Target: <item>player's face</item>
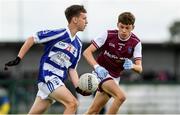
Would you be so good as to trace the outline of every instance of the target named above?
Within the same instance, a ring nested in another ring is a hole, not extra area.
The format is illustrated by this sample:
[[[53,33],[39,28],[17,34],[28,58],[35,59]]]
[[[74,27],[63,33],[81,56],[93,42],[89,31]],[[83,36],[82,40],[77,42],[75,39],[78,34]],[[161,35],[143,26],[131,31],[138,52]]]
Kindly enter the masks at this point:
[[[127,25],[120,23],[117,24],[119,31],[118,33],[121,39],[125,39],[129,38],[130,35],[132,30],[133,30],[134,26],[132,25]]]
[[[77,28],[79,31],[83,31],[85,28],[88,22],[87,23],[87,18],[86,13],[80,13],[80,14],[77,18]]]

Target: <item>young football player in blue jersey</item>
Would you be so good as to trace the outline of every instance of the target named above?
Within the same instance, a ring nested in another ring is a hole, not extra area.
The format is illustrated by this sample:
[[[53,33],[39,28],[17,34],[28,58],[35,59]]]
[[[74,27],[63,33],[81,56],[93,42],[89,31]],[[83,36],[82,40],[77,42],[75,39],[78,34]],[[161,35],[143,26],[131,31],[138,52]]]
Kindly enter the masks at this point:
[[[79,79],[78,74],[76,68],[78,62],[81,56],[82,44],[76,33],[84,30],[88,22],[87,23],[86,9],[81,5],[72,5],[65,10],[65,15],[68,22],[68,27],[54,30],[45,30],[37,32],[34,36],[29,37],[25,42],[21,48],[16,59],[9,62],[5,64],[5,69],[8,69],[8,67],[18,65],[28,51],[33,45],[35,43],[43,43],[45,46],[45,51],[41,58],[39,71],[38,82],[38,90],[36,98],[28,114],[40,114],[44,113],[47,109],[53,102],[55,100],[63,104],[65,108],[64,114],[74,114],[77,110],[78,105],[78,101],[72,94],[64,85],[64,80],[67,79],[68,73],[71,80],[76,89],[77,92],[85,96],[90,95],[89,93],[84,92],[78,88],[77,84]]]
[[[106,114],[115,114],[118,112],[119,108],[125,100],[126,98],[124,93],[120,88],[118,84],[120,79],[121,73],[124,69],[129,70],[133,70],[139,73],[143,72],[142,71],[142,64],[141,43],[137,36],[131,32],[134,28],[135,18],[133,14],[129,12],[125,12],[121,14],[120,14],[118,18],[118,22],[117,25],[118,29],[113,30],[109,30],[96,37],[93,41],[92,39],[92,44],[85,50],[83,54],[85,58],[89,63],[90,65],[94,67],[94,70],[98,77],[101,81],[99,85],[99,88],[91,105],[87,111],[86,113],[89,114],[98,114],[100,111],[105,105],[111,97],[114,99],[111,106],[110,107],[107,111]],[[99,54],[96,61],[94,57],[93,58],[93,53],[100,48],[101,48],[101,52]],[[133,57],[133,61],[131,60]]]

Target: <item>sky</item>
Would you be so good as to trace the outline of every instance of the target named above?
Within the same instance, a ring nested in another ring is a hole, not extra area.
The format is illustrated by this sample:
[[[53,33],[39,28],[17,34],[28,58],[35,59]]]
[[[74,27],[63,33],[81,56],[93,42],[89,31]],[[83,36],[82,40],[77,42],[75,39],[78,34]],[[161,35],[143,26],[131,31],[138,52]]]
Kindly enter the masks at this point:
[[[142,42],[147,43],[159,43],[168,41],[170,38],[169,28],[173,23],[175,21],[180,20],[180,0],[0,0],[0,42],[4,42],[26,41],[27,37],[34,34],[35,32],[46,29],[54,29],[66,27],[67,23],[64,14],[64,10],[69,6],[73,4],[80,4],[84,5],[87,10],[88,24],[84,32],[79,32],[78,34],[82,41],[88,42],[92,40],[96,36],[109,29],[117,29],[116,25],[117,23],[117,19],[119,14],[125,11],[129,11],[133,13],[136,17],[135,28],[133,31],[141,40]]]

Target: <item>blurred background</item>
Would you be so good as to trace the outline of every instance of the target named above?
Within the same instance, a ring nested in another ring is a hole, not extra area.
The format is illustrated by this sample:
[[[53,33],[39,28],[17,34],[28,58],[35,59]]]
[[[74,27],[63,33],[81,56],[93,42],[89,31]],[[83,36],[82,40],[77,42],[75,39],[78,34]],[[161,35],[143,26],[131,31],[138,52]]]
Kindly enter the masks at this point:
[[[83,50],[88,46],[93,38],[107,29],[116,29],[117,19],[119,14],[125,11],[130,11],[135,15],[136,19],[134,33],[141,39],[143,50],[143,66],[144,70],[142,74],[138,74],[131,71],[125,71],[119,84],[126,93],[127,99],[120,109],[118,114],[180,114],[180,33],[180,0],[88,0],[90,1],[84,0],[0,0],[0,78],[0,113],[19,114],[24,114],[28,112],[35,98],[37,90],[36,82],[40,57],[43,52],[43,45],[35,44],[27,54],[20,65],[10,68],[8,71],[4,71],[4,64],[8,61],[15,58],[20,48],[27,37],[40,30],[47,29],[54,29],[66,27],[67,23],[64,14],[64,10],[69,6],[73,4],[83,4],[87,10],[88,21],[88,25],[85,31],[78,34],[83,42],[84,43]],[[81,114],[86,111],[92,100],[93,96],[83,97],[75,93],[74,88],[68,79],[65,84],[80,101],[80,106],[77,113]],[[87,72],[91,72],[92,69],[82,57],[78,67],[78,71],[80,75]],[[63,105],[56,103],[45,113],[57,114],[63,112]],[[111,102],[111,100],[105,108],[104,111],[107,109]]]

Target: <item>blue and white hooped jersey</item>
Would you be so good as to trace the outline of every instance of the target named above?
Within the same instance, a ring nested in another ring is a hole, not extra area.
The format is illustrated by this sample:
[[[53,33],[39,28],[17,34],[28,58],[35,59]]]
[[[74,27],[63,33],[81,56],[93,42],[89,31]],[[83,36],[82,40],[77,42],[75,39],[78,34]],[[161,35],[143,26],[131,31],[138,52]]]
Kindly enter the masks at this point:
[[[56,76],[60,78],[63,82],[67,77],[67,70],[70,68],[76,68],[78,62],[81,56],[82,43],[81,42],[77,35],[76,35],[73,37],[72,38],[68,28],[63,28],[65,29],[49,30],[41,31],[37,32],[35,36],[33,37],[36,39],[34,39],[36,43],[43,43],[45,46],[44,53],[42,57],[41,57],[39,74],[38,81],[39,82],[46,82],[52,76]]]

